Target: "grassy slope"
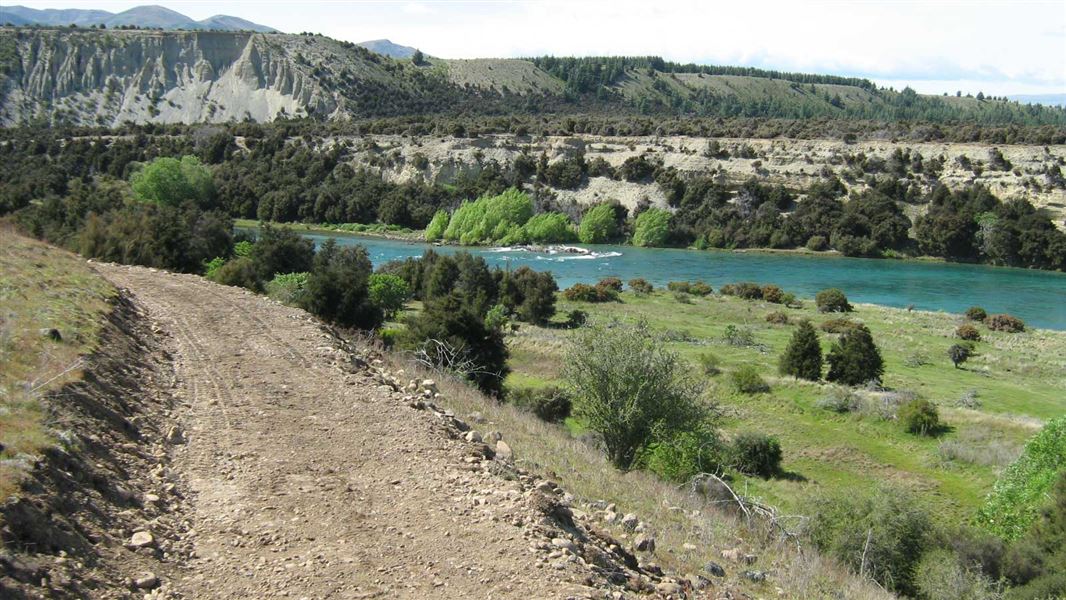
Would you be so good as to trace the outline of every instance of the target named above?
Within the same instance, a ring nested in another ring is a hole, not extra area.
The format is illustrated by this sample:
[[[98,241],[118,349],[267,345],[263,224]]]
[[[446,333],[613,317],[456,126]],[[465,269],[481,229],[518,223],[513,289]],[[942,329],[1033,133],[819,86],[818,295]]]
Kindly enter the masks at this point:
[[[16,490],[21,470],[30,463],[19,458],[20,454],[35,455],[56,441],[46,427],[46,417],[38,400],[41,395],[79,377],[79,357],[95,349],[103,317],[109,310],[109,301],[117,293],[113,287],[90,270],[82,259],[42,243],[19,236],[0,224],[0,350],[0,441],[3,445],[0,464],[0,502]],[[60,332],[63,340],[56,342],[41,334],[40,330],[53,328]]]
[[[861,304],[850,317],[868,324],[886,359],[885,385],[895,390],[910,390],[937,403],[951,430],[939,438],[921,438],[904,433],[897,423],[853,415],[838,415],[816,407],[815,402],[826,395],[831,386],[776,377],[777,360],[793,328],[765,323],[765,314],[783,307],[720,296],[680,303],[664,291],[645,298],[625,292],[622,303],[596,305],[559,302],[561,315],[576,307],[587,311],[593,319],[647,319],[654,328],[689,341],[670,342],[670,346],[694,363],[702,352],[711,352],[721,360],[724,373],[709,380],[709,394],[727,410],[723,426],[728,433],[754,429],[778,435],[785,451],[784,467],[793,477],[768,480],[747,477],[740,486],[787,511],[801,512],[809,497],[824,490],[869,489],[886,480],[914,489],[947,519],[967,519],[993,484],[997,473],[1044,420],[1066,411],[1066,401],[1061,392],[1066,386],[1066,333],[1037,330],[1019,334],[994,333],[981,327],[984,340],[976,345],[979,356],[955,370],[946,356],[959,317],[940,313],[910,312]],[[525,326],[511,341],[513,373],[507,382],[514,385],[544,385],[557,380],[567,331]],[[727,373],[745,363],[758,366],[772,386],[772,392],[749,397],[732,392]],[[750,326],[767,351],[727,346],[720,341],[728,324]],[[953,439],[975,455],[977,463],[942,458],[939,446]],[[825,320],[810,304],[803,309],[784,309],[792,318],[807,317],[817,324]],[[955,402],[970,390],[977,390],[981,408],[974,410],[957,407]],[[928,356],[932,365],[906,367],[906,358],[917,352]],[[821,333],[823,349],[827,351],[833,336]]]

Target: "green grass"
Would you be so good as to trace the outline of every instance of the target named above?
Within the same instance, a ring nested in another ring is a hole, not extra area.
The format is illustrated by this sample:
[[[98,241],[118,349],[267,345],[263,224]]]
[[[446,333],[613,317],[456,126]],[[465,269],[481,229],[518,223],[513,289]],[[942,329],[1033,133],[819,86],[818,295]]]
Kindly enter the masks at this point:
[[[403,227],[378,223],[372,224],[349,223],[333,224],[287,223],[270,222],[273,226],[291,229],[302,232],[315,233],[346,233],[374,237],[420,241],[424,240],[424,230],[413,230]],[[249,219],[234,219],[234,225],[239,228],[258,228],[262,222],[257,220]]]
[[[35,456],[55,442],[46,424],[46,413],[40,402],[41,396],[80,377],[80,357],[92,351],[98,342],[98,334],[116,290],[92,271],[83,260],[69,253],[18,235],[0,223],[0,376],[0,441],[3,445],[0,466],[0,502],[16,491],[23,472],[19,455]],[[59,342],[41,334],[41,329],[57,329],[63,337]]]
[[[1017,334],[994,333],[981,326],[983,340],[977,344],[977,355],[957,370],[945,354],[961,316],[940,313],[916,312],[860,304],[848,317],[868,325],[886,361],[885,386],[891,390],[910,391],[935,403],[950,429],[939,437],[922,437],[905,433],[899,423],[856,413],[837,414],[815,406],[834,386],[777,376],[777,361],[793,330],[792,326],[766,324],[765,314],[784,309],[792,320],[808,318],[817,325],[831,317],[817,313],[811,301],[801,310],[716,295],[682,304],[665,291],[642,297],[626,292],[621,302],[602,304],[571,303],[559,298],[559,315],[579,307],[595,319],[647,320],[696,369],[698,354],[712,351],[721,361],[722,375],[707,378],[708,397],[723,408],[722,428],[728,436],[744,431],[760,431],[778,436],[784,450],[784,468],[791,476],[766,480],[740,476],[740,488],[788,512],[801,512],[814,495],[889,482],[911,489],[941,516],[954,521],[968,520],[991,489],[1002,465],[943,458],[939,445],[948,440],[963,440],[974,445],[992,439],[1018,450],[1043,422],[1066,411],[1066,333],[1038,330]],[[566,329],[523,326],[510,340],[512,373],[507,385],[538,386],[559,383],[562,353],[568,333]],[[741,365],[755,365],[772,387],[769,393],[747,396],[733,392],[727,375]],[[751,328],[761,348],[735,348],[720,341],[728,324]],[[978,390],[979,409],[957,407],[958,400],[970,390]],[[908,358],[917,353],[925,355],[931,363],[920,367],[908,366]],[[825,352],[835,336],[819,331]],[[580,431],[580,425],[571,424],[570,431]]]

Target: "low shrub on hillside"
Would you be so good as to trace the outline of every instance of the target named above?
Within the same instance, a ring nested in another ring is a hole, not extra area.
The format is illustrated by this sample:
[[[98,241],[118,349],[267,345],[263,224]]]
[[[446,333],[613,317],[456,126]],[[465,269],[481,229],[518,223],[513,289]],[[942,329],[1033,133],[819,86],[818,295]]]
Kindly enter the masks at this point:
[[[720,290],[723,295],[730,295],[749,300],[757,300],[763,298],[763,288],[759,284],[751,282],[741,282],[723,285]]]
[[[639,295],[646,295],[651,294],[654,290],[654,286],[646,280],[642,278],[636,278],[629,280],[628,284],[631,290]]]
[[[971,324],[963,324],[958,327],[955,332],[955,336],[962,340],[975,341],[980,341],[981,337],[979,330]]]
[[[984,321],[990,330],[1012,333],[1022,332],[1025,328],[1024,322],[1018,318],[1008,314],[995,314],[987,317]]]
[[[690,290],[692,294],[701,297],[705,297],[711,294],[713,290],[710,285],[702,281],[696,281],[691,285]]]
[[[265,287],[266,294],[273,299],[287,305],[296,305],[300,302],[309,276],[308,272],[302,273],[292,273],[276,275]]]
[[[833,344],[827,357],[829,368],[826,379],[832,382],[837,382],[847,385],[859,385],[872,381],[880,381],[884,371],[884,363],[879,350],[874,342],[869,330],[861,325],[842,334],[839,340]]]
[[[692,292],[690,282],[684,281],[672,281],[667,283],[667,289],[672,292],[679,293],[683,293],[688,294]]]
[[[764,381],[759,372],[754,366],[748,365],[744,365],[731,374],[731,379],[733,386],[738,392],[746,394],[752,394],[768,392],[771,387]]]
[[[859,322],[844,318],[836,318],[824,321],[819,327],[824,332],[836,334],[843,334],[856,328],[862,325]]]
[[[789,324],[790,320],[789,316],[785,313],[781,311],[774,311],[767,314],[765,318],[766,322],[777,325],[785,325]]]
[[[725,456],[727,452],[714,429],[708,425],[701,425],[690,429],[679,431],[656,441],[642,460],[641,466],[655,473],[666,480],[678,483],[688,482],[701,473],[711,473],[721,471],[726,462]]]
[[[556,385],[543,388],[519,388],[508,391],[507,400],[515,406],[531,412],[541,419],[547,422],[561,422],[571,415],[572,402],[569,393]]]
[[[1003,572],[1007,579],[1016,586],[1011,592],[1011,597],[1021,600],[1040,600],[1066,597],[1066,570],[1061,567],[1066,564],[1066,469],[1057,477],[1034,521],[1023,537],[1017,540],[1004,557]]]
[[[908,433],[920,435],[933,435],[941,428],[938,409],[932,402],[922,399],[915,399],[901,406],[898,413],[898,419]]]
[[[715,376],[721,373],[720,367],[721,363],[720,359],[715,355],[709,352],[705,352],[699,355],[698,360],[700,370],[704,375],[711,376]]]
[[[730,445],[730,463],[732,467],[743,473],[763,477],[769,477],[779,472],[782,455],[782,451],[778,440],[774,437],[759,433],[742,433],[735,438]]]
[[[942,548],[925,553],[916,567],[914,582],[922,598],[928,600],[1002,600],[1004,596],[1000,585],[994,582],[972,563],[968,563],[953,550]]]
[[[812,381],[818,381],[821,377],[823,362],[821,347],[817,334],[809,321],[802,321],[794,332],[779,361],[779,372],[784,375],[790,375],[795,377]]]
[[[730,323],[726,328],[722,338],[725,343],[731,346],[742,347],[752,347],[757,345],[755,340],[754,333],[749,327],[739,327]]]
[[[770,284],[762,285],[761,292],[762,299],[768,302],[778,304],[782,304],[784,299],[785,294],[781,288],[775,285]]]
[[[563,295],[566,300],[578,302],[587,302],[594,303],[614,301],[618,298],[617,292],[613,288],[597,286],[592,286],[580,283],[577,283],[563,291]]]
[[[853,309],[846,296],[841,290],[834,288],[828,288],[817,293],[815,300],[819,312],[851,312]]]
[[[570,311],[567,316],[567,323],[568,328],[575,328],[583,326],[588,321],[588,314],[584,311],[575,309]]]
[[[820,235],[816,235],[809,238],[806,244],[807,249],[814,251],[824,251],[829,249],[829,243],[826,237]]]
[[[618,277],[607,277],[601,279],[596,285],[597,287],[610,289],[618,293],[622,292],[623,288],[623,283]]]
[[[965,312],[965,316],[969,319],[974,321],[983,322],[988,316],[986,311],[982,307],[976,306],[968,308]]]

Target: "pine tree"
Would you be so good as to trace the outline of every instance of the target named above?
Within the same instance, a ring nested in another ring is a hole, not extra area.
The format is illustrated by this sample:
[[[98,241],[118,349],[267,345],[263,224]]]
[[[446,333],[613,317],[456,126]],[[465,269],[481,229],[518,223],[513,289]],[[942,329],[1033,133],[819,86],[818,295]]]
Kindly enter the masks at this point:
[[[884,371],[883,360],[868,328],[863,324],[844,333],[838,342],[834,343],[828,355],[829,369],[826,379],[833,382],[838,382],[847,385],[859,385],[872,380],[880,380]]]
[[[801,321],[780,359],[780,373],[784,375],[791,375],[799,378],[815,381],[820,380],[823,361],[818,335],[810,321]]]

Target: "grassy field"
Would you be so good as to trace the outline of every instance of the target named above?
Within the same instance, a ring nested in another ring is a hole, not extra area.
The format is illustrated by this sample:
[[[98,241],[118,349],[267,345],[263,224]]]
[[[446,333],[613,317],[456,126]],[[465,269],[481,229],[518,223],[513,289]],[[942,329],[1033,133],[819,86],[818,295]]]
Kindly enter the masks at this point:
[[[842,388],[828,384],[804,382],[777,375],[777,360],[793,331],[793,325],[771,325],[764,320],[767,313],[783,309],[792,320],[807,318],[817,325],[831,317],[818,314],[811,301],[801,309],[716,295],[681,303],[670,292],[658,291],[647,297],[623,292],[620,302],[601,304],[559,302],[559,319],[573,308],[588,311],[590,319],[646,320],[673,348],[696,367],[699,355],[710,352],[720,360],[722,374],[707,378],[707,397],[723,408],[722,428],[728,435],[750,430],[773,434],[781,440],[787,476],[771,479],[740,477],[739,488],[787,512],[801,512],[813,496],[826,492],[873,488],[885,482],[912,489],[939,514],[952,521],[968,520],[989,490],[1000,469],[1016,457],[1023,443],[1046,419],[1066,413],[1066,333],[1040,330],[1014,334],[991,332],[982,326],[976,356],[956,370],[946,355],[961,316],[858,305],[848,317],[869,326],[886,362],[884,386],[892,392],[912,393],[936,403],[949,429],[935,438],[906,434],[898,422],[860,413],[839,414],[816,406],[819,400]],[[556,327],[544,328],[525,325],[509,341],[512,355],[509,386],[539,386],[558,383],[568,330]],[[749,363],[757,367],[771,386],[771,392],[747,396],[733,391],[728,373]],[[722,340],[728,325],[751,329],[757,347],[734,347]],[[819,332],[824,350],[828,351],[834,335]],[[858,394],[877,399],[883,394],[858,390]],[[580,424],[571,423],[571,431],[580,431]]]
[[[80,357],[94,350],[104,315],[110,310],[109,300],[117,293],[113,287],[89,269],[84,260],[64,251],[18,235],[0,222],[0,380],[0,444],[0,502],[16,491],[21,474],[33,464],[31,458],[56,441],[47,426],[45,413],[39,401],[42,395],[80,377]],[[55,329],[61,339],[54,339],[48,332]]]

